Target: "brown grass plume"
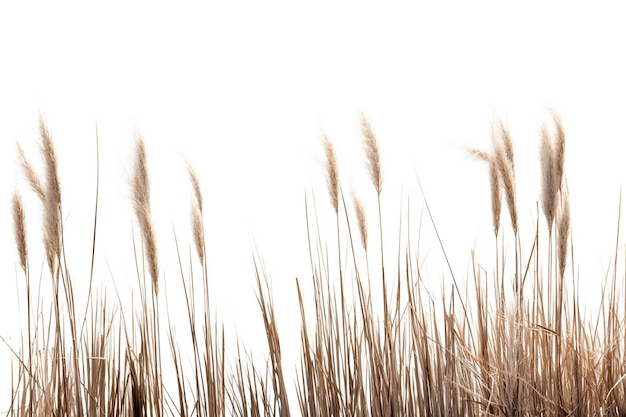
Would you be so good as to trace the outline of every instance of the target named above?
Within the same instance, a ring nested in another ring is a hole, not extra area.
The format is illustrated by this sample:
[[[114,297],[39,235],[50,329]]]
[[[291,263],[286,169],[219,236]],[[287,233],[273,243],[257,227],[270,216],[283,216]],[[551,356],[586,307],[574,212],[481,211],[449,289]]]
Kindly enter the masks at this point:
[[[362,246],[367,252],[368,230],[367,221],[364,209],[362,204],[360,200],[357,195],[353,193],[352,197],[358,225],[361,241]]]
[[[325,134],[323,138],[326,157],[326,162],[327,184],[332,206],[336,214],[338,214],[339,204],[339,179],[337,162],[334,147],[332,143]]]
[[[542,126],[541,133],[540,158],[542,177],[541,191],[542,199],[542,208],[551,233],[556,213],[557,201],[562,182],[564,169],[565,140],[565,136],[563,127],[559,117],[554,113],[552,113],[555,133],[556,138],[553,138],[545,124]]]
[[[560,211],[559,216],[557,219],[557,252],[559,267],[559,271],[560,277],[563,277],[567,260],[568,244],[567,246],[570,230],[570,214],[569,197],[566,190],[562,190],[560,194]]]
[[[158,262],[156,242],[151,218],[150,199],[150,184],[147,167],[145,146],[142,138],[138,135],[136,147],[136,156],[134,174],[132,182],[133,198],[135,212],[140,228],[143,240],[145,254],[148,262],[149,270],[152,279],[154,291],[158,294]]]
[[[205,255],[204,238],[204,231],[202,219],[203,201],[200,184],[199,180],[195,171],[191,165],[187,163],[187,169],[194,192],[195,199],[195,203],[192,207],[191,212],[192,229],[194,242],[201,263],[203,263]]]
[[[491,207],[493,223],[493,228],[495,236],[497,237],[499,232],[501,212],[502,200],[501,184],[499,171],[494,156],[481,150],[475,148],[471,148],[467,150],[471,156],[481,161],[486,162],[489,166],[489,172],[491,195]]]
[[[25,153],[21,145],[18,142],[17,147],[18,153],[23,172],[31,188],[39,198],[42,203],[46,202],[45,201],[45,194],[44,187],[40,179],[35,170],[26,157]]]
[[[378,195],[381,193],[383,181],[381,169],[380,153],[376,137],[370,124],[366,117],[362,113],[361,118],[361,129],[364,139],[364,144],[367,160],[367,164],[371,180]]]
[[[16,191],[13,195],[12,204],[12,209],[15,239],[19,257],[20,265],[26,273],[27,252],[26,233],[25,215],[22,201],[20,196]]]
[[[494,150],[494,158],[498,173],[504,192],[514,233],[518,234],[518,218],[516,200],[514,162],[514,156],[511,138],[508,130],[500,120],[497,126],[497,132],[495,125],[492,138]]]

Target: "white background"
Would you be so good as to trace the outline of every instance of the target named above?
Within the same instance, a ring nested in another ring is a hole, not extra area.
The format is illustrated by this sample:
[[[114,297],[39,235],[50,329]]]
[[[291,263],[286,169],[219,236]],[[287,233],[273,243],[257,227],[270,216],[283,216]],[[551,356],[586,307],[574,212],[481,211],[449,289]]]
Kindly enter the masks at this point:
[[[95,132],[99,134],[101,173],[96,278],[107,288],[113,280],[123,292],[135,284],[132,244],[134,222],[128,182],[132,168],[135,134],[139,131],[146,141],[153,188],[153,210],[162,267],[162,289],[179,284],[172,229],[183,244],[183,256],[188,258],[190,190],[184,168],[185,158],[195,167],[203,186],[209,272],[218,314],[230,335],[237,334],[253,349],[263,335],[256,303],[251,259],[255,241],[270,275],[286,344],[297,341],[295,277],[310,278],[304,215],[304,194],[314,189],[330,250],[334,242],[324,177],[322,133],[336,144],[343,187],[361,194],[374,225],[374,192],[367,181],[359,129],[359,112],[367,114],[380,142],[384,175],[383,207],[395,227],[401,199],[410,196],[415,221],[423,204],[415,179],[418,172],[458,277],[467,278],[470,249],[490,260],[492,240],[487,168],[465,156],[465,147],[489,147],[492,120],[500,116],[510,129],[517,151],[518,200],[523,244],[531,245],[539,193],[538,132],[552,108],[561,115],[567,137],[566,171],[571,195],[576,271],[587,294],[597,294],[614,252],[620,186],[625,173],[626,64],[624,58],[624,12],[616,5],[573,6],[568,2],[525,2],[515,6],[498,2],[396,4],[319,2],[309,5],[276,2],[180,3],[111,3],[96,6],[77,3],[0,5],[0,304],[2,311],[0,334],[16,348],[19,344],[16,283],[20,281],[10,213],[11,192],[19,188],[27,205],[32,275],[37,278],[43,264],[39,228],[40,207],[20,175],[15,143],[20,141],[33,161],[38,161],[37,117],[43,113],[56,145],[60,162],[68,260],[77,283],[88,278],[95,185]],[[436,241],[425,231],[424,251],[429,253],[429,278],[434,286],[446,272]],[[3,344],[0,367],[1,385],[8,393],[9,352]]]

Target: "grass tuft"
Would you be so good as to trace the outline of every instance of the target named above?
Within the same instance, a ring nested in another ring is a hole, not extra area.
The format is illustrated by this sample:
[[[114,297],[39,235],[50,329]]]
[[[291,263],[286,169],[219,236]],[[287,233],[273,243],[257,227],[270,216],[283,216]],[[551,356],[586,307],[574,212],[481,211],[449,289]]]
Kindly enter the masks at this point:
[[[18,143],[18,157],[29,186],[42,202],[44,260],[38,288],[32,283],[27,235],[25,210],[19,189],[13,195],[12,210],[19,279],[23,278],[26,316],[21,340],[16,347],[0,337],[12,354],[9,416],[182,416],[187,417],[224,416],[367,416],[512,416],[626,416],[626,346],[624,342],[626,315],[625,280],[618,279],[619,219],[613,269],[604,282],[600,312],[593,318],[581,312],[578,283],[565,280],[573,259],[570,202],[564,170],[565,136],[561,119],[554,113],[552,134],[544,125],[539,136],[542,175],[539,187],[547,229],[539,228],[539,219],[527,225],[517,217],[514,148],[511,136],[501,120],[493,123],[491,151],[469,149],[469,154],[488,165],[495,249],[494,256],[471,252],[471,270],[464,283],[446,268],[439,292],[430,289],[420,237],[412,234],[413,210],[403,208],[398,216],[399,236],[394,266],[384,257],[383,242],[388,236],[382,220],[393,214],[383,212],[380,148],[368,120],[360,117],[368,174],[377,196],[379,236],[368,236],[368,213],[353,190],[351,210],[346,207],[333,144],[324,136],[328,198],[336,220],[329,234],[337,246],[328,245],[317,217],[316,200],[305,193],[305,223],[308,239],[310,275],[296,279],[293,297],[297,299],[301,324],[299,335],[283,333],[276,310],[267,272],[259,253],[252,254],[259,312],[255,318],[265,331],[263,350],[256,345],[254,355],[238,343],[228,344],[223,325],[214,318],[206,241],[201,183],[191,165],[186,165],[193,194],[190,205],[193,246],[185,254],[174,231],[176,253],[165,255],[157,251],[150,210],[150,185],[144,141],[138,135],[132,185],[132,199],[144,251],[135,250],[137,284],[131,300],[110,299],[105,292],[75,293],[71,259],[65,260],[61,191],[57,159],[50,132],[40,117],[41,154],[46,172],[40,178]],[[182,293],[166,290],[159,296],[159,256],[170,256],[178,261]],[[509,246],[500,221],[503,196],[508,207],[514,244]],[[300,346],[299,364],[288,363],[282,349],[288,342]],[[445,247],[425,198],[423,204],[446,258]],[[370,274],[371,247],[380,248],[379,266]],[[185,313],[181,321],[169,313],[171,304]],[[53,295],[37,291],[49,278]],[[96,252],[97,194],[92,237]],[[523,241],[520,229],[529,227],[531,241]],[[160,315],[161,300],[166,304],[166,314]],[[140,266],[142,258],[147,261],[147,274]],[[84,306],[84,318],[75,312]]]

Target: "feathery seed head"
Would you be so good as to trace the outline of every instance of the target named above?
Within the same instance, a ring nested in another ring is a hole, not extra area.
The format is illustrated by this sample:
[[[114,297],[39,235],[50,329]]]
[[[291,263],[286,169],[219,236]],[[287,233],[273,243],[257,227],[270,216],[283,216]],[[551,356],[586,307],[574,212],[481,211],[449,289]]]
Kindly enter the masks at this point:
[[[196,173],[191,164],[187,163],[187,169],[190,179],[193,188],[197,206],[200,212],[202,212],[203,206],[203,202],[201,190],[199,180]]]
[[[476,148],[467,148],[467,153],[472,157],[480,161],[484,162],[488,162],[492,159],[491,155],[490,155],[486,152]]]
[[[569,199],[567,191],[562,189],[560,193],[560,212],[557,221],[557,247],[558,261],[560,277],[564,277],[565,268],[567,260],[567,246],[570,230],[570,212]]]
[[[557,189],[561,190],[562,186],[564,171],[565,149],[565,135],[562,123],[559,116],[555,113],[553,113],[553,119],[555,130],[555,143],[553,146],[555,165],[555,169],[556,185]]]
[[[205,251],[204,242],[204,233],[203,229],[202,216],[199,208],[194,206],[191,210],[192,225],[193,237],[197,252],[201,263],[204,263],[204,255]]]
[[[500,142],[497,141],[495,135],[492,137],[495,166],[503,188],[507,204],[514,233],[517,235],[518,229],[518,219],[516,203],[515,178],[513,163],[514,160],[513,155],[512,141],[508,132],[500,121],[498,136]]]
[[[354,207],[355,208],[358,225],[361,239],[361,243],[365,251],[367,251],[368,236],[368,232],[367,221],[365,214],[364,209],[360,200],[357,195],[353,193],[352,195]]]
[[[366,151],[369,174],[372,182],[378,195],[380,195],[382,188],[382,182],[383,182],[381,170],[380,154],[377,140],[370,124],[365,115],[361,114],[361,128],[364,139],[364,146]]]
[[[560,118],[553,112],[554,134],[556,138],[552,138],[545,124],[541,128],[541,136],[540,155],[542,175],[542,207],[551,233],[556,213],[557,202],[559,191],[562,191],[562,185],[564,172],[565,144],[565,136],[562,124]]]
[[[42,203],[44,203],[46,198],[45,193],[44,187],[40,179],[35,170],[26,157],[25,153],[21,145],[18,142],[17,147],[18,153],[23,172],[31,188],[36,194],[39,198]]]
[[[150,185],[147,168],[145,145],[141,136],[138,136],[136,146],[136,157],[134,174],[133,179],[133,187],[134,203],[136,211],[145,211],[150,209]]]
[[[339,188],[338,169],[334,147],[326,135],[323,136],[326,159],[327,183],[331,203],[336,214],[338,214],[339,200]]]
[[[553,146],[551,142],[550,135],[545,125],[541,129],[540,159],[541,164],[542,182],[542,206],[546,219],[550,233],[551,233],[554,220],[557,200],[556,171]]]
[[[512,140],[510,134],[508,130],[505,126],[502,120],[500,118],[499,123],[499,131],[501,139],[504,149],[506,157],[511,167],[511,170],[514,174],[514,150]]]
[[[201,263],[203,263],[205,250],[204,232],[202,218],[202,208],[203,200],[199,180],[193,167],[187,162],[187,169],[194,192],[195,198],[195,203],[191,209],[191,217],[193,237],[197,252]]]
[[[492,213],[494,233],[497,239],[500,225],[501,209],[502,202],[501,191],[500,176],[498,172],[498,169],[493,157],[490,157],[488,162],[489,164],[489,170],[491,194],[491,199]]]
[[[142,138],[138,135],[137,139],[135,169],[132,183],[135,213],[141,230],[144,245],[145,255],[148,262],[149,272],[151,276],[155,293],[158,294],[158,261],[156,243],[151,217],[150,206],[150,185],[147,168],[145,146]]]
[[[497,238],[499,232],[502,200],[501,195],[501,182],[497,164],[496,165],[495,157],[484,151],[474,148],[468,148],[467,151],[470,156],[480,161],[488,163],[489,167],[489,174],[491,194],[491,204],[494,233]]]
[[[61,192],[60,183],[58,175],[58,164],[56,154],[50,134],[42,116],[40,116],[39,122],[39,126],[41,141],[41,150],[45,164],[46,179],[44,197],[45,195],[44,210],[44,242],[48,264],[52,273],[57,265],[56,263],[60,256],[61,250],[62,227],[61,222]]]
[[[15,239],[20,261],[20,265],[26,273],[27,248],[26,239],[25,213],[20,195],[16,191],[13,195],[12,206]]]

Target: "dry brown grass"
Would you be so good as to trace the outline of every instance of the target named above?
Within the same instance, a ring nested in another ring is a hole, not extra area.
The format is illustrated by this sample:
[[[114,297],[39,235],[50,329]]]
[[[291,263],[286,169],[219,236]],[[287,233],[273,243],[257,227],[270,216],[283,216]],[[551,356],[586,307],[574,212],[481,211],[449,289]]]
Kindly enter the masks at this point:
[[[44,121],[42,116],[40,116],[39,125],[41,140],[41,151],[45,165],[45,190],[44,213],[44,235],[46,252],[49,266],[51,271],[55,269],[57,264],[60,260],[61,252],[61,241],[62,237],[61,228],[61,192],[60,181],[58,175],[58,163],[51,136]]]
[[[470,155],[479,160],[487,163],[489,167],[489,176],[491,195],[491,205],[494,234],[497,240],[500,225],[500,221],[502,201],[502,191],[499,170],[494,155],[475,148],[469,148],[468,151]]]
[[[361,130],[364,137],[364,148],[365,146],[367,164],[371,180],[378,195],[382,192],[382,188],[383,182],[379,149],[376,137],[370,124],[366,117],[362,113],[361,118]]]
[[[326,163],[327,185],[331,203],[336,215],[338,215],[339,201],[339,185],[338,170],[336,156],[333,144],[329,140],[325,134],[323,138],[324,142],[324,148],[326,156]]]
[[[133,198],[135,213],[140,229],[142,235],[144,248],[153,285],[154,292],[158,294],[159,287],[158,283],[159,277],[158,259],[156,243],[156,239],[154,234],[151,216],[150,195],[150,184],[147,166],[145,146],[142,138],[139,135],[136,140],[136,156],[134,173],[132,181]]]
[[[191,165],[187,163],[187,168],[191,184],[193,188],[195,200],[192,205],[191,212],[192,229],[194,242],[198,256],[199,256],[201,264],[204,264],[205,257],[204,236],[204,229],[202,220],[203,214],[203,201],[200,184],[199,180],[195,171]]]
[[[368,235],[367,219],[365,213],[363,206],[360,200],[357,195],[353,193],[352,198],[357,220],[358,227],[360,236],[361,244],[364,250],[367,251]]]
[[[518,220],[515,185],[514,156],[512,141],[508,130],[500,120],[493,129],[493,134],[492,138],[495,163],[507,203],[512,227],[515,235],[518,233]],[[489,177],[493,177],[492,173]]]
[[[24,174],[33,190],[42,202],[44,211],[43,224],[44,235],[43,238],[49,268],[52,273],[56,268],[61,252],[61,193],[60,182],[58,176],[58,164],[55,150],[53,146],[52,139],[42,116],[39,117],[40,149],[45,167],[45,183],[41,181],[40,177],[32,165],[27,158],[21,146],[18,145],[18,153]]]
[[[18,153],[24,174],[30,185],[32,189],[36,194],[39,198],[41,202],[45,202],[45,193],[44,188],[40,179],[35,170],[28,160],[22,147],[19,143],[17,145]]]
[[[540,156],[542,176],[542,207],[551,233],[556,213],[558,201],[558,197],[563,179],[565,152],[565,134],[559,117],[553,113],[553,120],[555,131],[555,139],[551,136],[547,126],[543,125],[541,131],[541,137]]]
[[[557,258],[559,262],[559,274],[562,278],[564,274],[567,261],[568,247],[568,241],[570,230],[570,216],[569,197],[567,192],[564,189],[561,193],[560,204],[559,203],[560,211],[559,216],[557,219]]]
[[[27,248],[26,239],[26,226],[25,215],[22,200],[19,194],[15,191],[12,201],[12,207],[14,231],[15,240],[19,258],[20,265],[26,273]]]
[[[549,228],[551,231],[554,221],[557,197],[556,176],[554,153],[553,148],[547,128],[544,126],[542,129],[541,136],[542,140],[540,150],[540,155],[542,171],[542,207]]]
[[[580,311],[577,289],[566,281],[571,244],[569,198],[563,172],[565,139],[560,119],[554,116],[556,143],[542,138],[542,199],[549,240],[545,253],[538,250],[544,238],[537,222],[531,242],[521,242],[516,212],[513,141],[501,122],[495,123],[493,149],[489,152],[471,150],[472,154],[489,165],[496,248],[495,258],[479,263],[472,254],[472,273],[463,289],[453,277],[453,289],[436,295],[426,286],[419,240],[408,236],[398,247],[397,266],[386,265],[381,246],[386,233],[382,226],[380,152],[371,127],[363,116],[361,120],[370,179],[377,194],[382,291],[371,291],[369,268],[367,211],[353,193],[353,210],[348,210],[342,194],[337,159],[330,141],[324,138],[330,205],[335,214],[336,253],[329,253],[318,222],[314,199],[305,201],[311,272],[312,294],[303,293],[305,276],[297,279],[293,296],[297,297],[301,321],[300,336],[282,334],[267,276],[260,255],[253,254],[261,325],[265,328],[267,361],[257,362],[239,346],[227,345],[222,324],[212,318],[201,187],[193,168],[187,167],[193,193],[190,225],[198,258],[182,253],[176,240],[183,302],[164,292],[165,303],[185,306],[184,323],[175,323],[168,311],[164,321],[159,312],[157,251],[150,216],[150,197],[145,145],[139,138],[131,188],[149,271],[137,268],[139,298],[130,306],[113,305],[104,293],[88,300],[87,326],[78,323],[75,302],[85,299],[73,290],[70,266],[64,260],[61,200],[56,158],[49,133],[42,121],[40,128],[46,180],[43,184],[19,147],[20,161],[29,185],[44,204],[44,250],[54,293],[50,299],[32,293],[25,211],[18,191],[13,198],[13,219],[20,270],[26,281],[27,328],[20,347],[11,348],[15,359],[10,416],[291,416],[565,416],[626,416],[626,351],[624,327],[626,306],[617,270],[618,246],[614,255],[616,264],[604,287],[601,313],[591,321]],[[506,250],[499,220],[502,192],[507,200],[515,245]],[[302,351],[295,381],[287,371],[296,364],[285,363],[281,345],[298,342]],[[505,268],[507,255],[515,254],[515,267]],[[171,380],[164,379],[164,364],[175,371]],[[389,288],[385,280],[385,269],[398,272],[389,276]],[[411,224],[411,211],[400,223]],[[546,207],[554,203],[552,220]],[[153,291],[146,290],[146,281],[151,279]],[[382,296],[382,314],[375,298]],[[161,351],[161,346],[169,346],[169,354]],[[296,396],[289,394],[295,384]]]

